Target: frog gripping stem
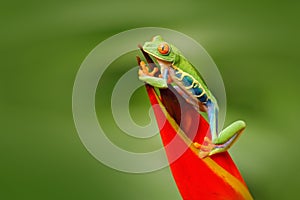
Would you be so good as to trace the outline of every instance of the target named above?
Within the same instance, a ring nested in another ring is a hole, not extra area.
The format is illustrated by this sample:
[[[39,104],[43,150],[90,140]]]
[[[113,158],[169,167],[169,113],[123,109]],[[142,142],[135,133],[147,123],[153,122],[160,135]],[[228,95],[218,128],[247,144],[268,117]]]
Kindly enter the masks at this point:
[[[227,151],[218,152],[213,155],[201,157],[200,146],[205,141],[206,135],[210,130],[209,124],[194,108],[191,104],[187,103],[185,99],[172,87],[155,89],[152,85],[146,84],[145,86],[151,103],[153,107],[154,112],[160,132],[160,134],[164,147],[166,147],[175,136],[178,136],[182,139],[180,145],[184,145],[188,148],[179,158],[170,164],[170,168],[178,189],[183,199],[194,200],[202,199],[209,200],[219,200],[223,199],[234,200],[251,200],[253,199],[241,175]],[[156,66],[149,55],[139,46],[148,63],[149,71],[153,71]],[[167,156],[171,161],[177,149],[175,148],[164,148]],[[191,132],[195,132],[196,127],[196,137],[190,138]],[[141,66],[141,59],[137,55],[137,62]],[[161,72],[157,71],[153,76],[159,77]],[[198,126],[191,126],[194,123],[198,123]],[[193,122],[192,119],[200,119]],[[235,124],[239,128],[240,123]],[[233,140],[236,140],[237,136],[234,136]],[[159,93],[155,92],[159,89]],[[153,106],[158,104],[160,106]]]

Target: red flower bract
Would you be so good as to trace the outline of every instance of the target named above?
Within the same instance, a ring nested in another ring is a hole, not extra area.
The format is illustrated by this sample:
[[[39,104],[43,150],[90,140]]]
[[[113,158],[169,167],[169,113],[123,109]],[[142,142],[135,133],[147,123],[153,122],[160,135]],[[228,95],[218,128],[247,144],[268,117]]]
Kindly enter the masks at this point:
[[[216,200],[220,199],[225,200],[247,200],[252,198],[242,177],[230,156],[227,152],[214,155],[203,159],[198,156],[199,150],[192,145],[193,140],[201,144],[209,129],[209,125],[205,119],[189,104],[179,95],[175,94],[171,87],[167,89],[159,89],[160,97],[151,85],[146,85],[147,92],[151,103],[153,107],[163,143],[169,160],[172,173],[178,188],[183,199],[192,200],[204,199],[205,200]],[[177,147],[186,147],[186,149],[178,159],[173,159],[175,155],[178,151]],[[167,148],[167,146],[178,134],[180,139],[176,144],[177,146],[171,145]],[[160,106],[153,106],[158,104]]]

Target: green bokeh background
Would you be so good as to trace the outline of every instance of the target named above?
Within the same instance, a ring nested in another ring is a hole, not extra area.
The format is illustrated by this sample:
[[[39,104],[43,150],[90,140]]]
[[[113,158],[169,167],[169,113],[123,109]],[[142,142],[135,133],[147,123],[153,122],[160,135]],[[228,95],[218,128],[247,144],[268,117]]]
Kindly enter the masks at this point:
[[[0,83],[1,92],[0,99],[0,149],[0,199],[181,199],[168,168],[148,174],[128,174],[116,171],[103,165],[91,156],[82,144],[77,134],[72,116],[72,89],[77,71],[87,54],[99,43],[109,37],[122,31],[137,27],[154,26],[174,29],[190,36],[203,45],[217,65],[223,77],[227,92],[227,101],[228,105],[226,125],[238,118],[242,118],[249,124],[245,133],[230,151],[232,156],[243,175],[255,199],[297,199],[299,187],[300,167],[298,144],[300,138],[296,121],[299,109],[299,32],[299,3],[291,1],[253,1],[249,2],[233,1],[146,1],[48,1],[2,1],[0,9],[1,22],[0,41],[1,62]],[[133,60],[125,59],[114,63],[115,67],[111,67],[102,83],[108,89],[103,91],[98,90],[96,97],[99,117],[108,115],[107,120],[102,123],[112,130],[110,138],[125,148],[136,150],[129,141],[122,142],[115,134],[120,131],[111,123],[109,114],[102,104],[109,101],[109,90],[112,86],[111,81],[115,81],[122,73],[119,63],[135,62],[133,53]],[[146,123],[147,103],[138,103],[146,100],[145,91],[141,89],[134,94],[131,109],[133,117],[141,124]],[[159,140],[153,140],[152,142],[159,147]],[[135,147],[143,150],[143,144]]]

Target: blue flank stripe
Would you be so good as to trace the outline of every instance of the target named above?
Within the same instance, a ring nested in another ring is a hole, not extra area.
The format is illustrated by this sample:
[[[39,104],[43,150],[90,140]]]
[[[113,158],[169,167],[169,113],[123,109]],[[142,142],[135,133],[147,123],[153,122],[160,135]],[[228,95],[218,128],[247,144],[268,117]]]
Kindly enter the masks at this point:
[[[201,94],[203,93],[201,92],[203,92],[201,88],[197,87],[195,87],[191,88],[191,90],[192,94],[197,96]]]
[[[193,85],[194,79],[192,77],[185,75],[184,77],[183,74],[180,70],[175,69],[175,76],[182,82],[185,87],[191,87],[189,90],[191,91],[193,95],[198,96],[202,94],[204,92],[204,93],[201,97],[197,97],[198,100],[203,103],[207,103],[208,99],[207,95],[206,95],[202,88],[200,88],[198,83],[194,83]]]
[[[182,74],[183,73],[181,73],[177,70],[175,70],[175,75],[179,80],[181,78]]]
[[[208,95],[204,94],[200,97],[197,98],[202,102],[206,102],[207,100],[207,96]]]
[[[192,78],[188,76],[184,76],[182,80],[182,81],[184,85],[184,86],[188,87],[192,85],[193,81],[193,79]]]

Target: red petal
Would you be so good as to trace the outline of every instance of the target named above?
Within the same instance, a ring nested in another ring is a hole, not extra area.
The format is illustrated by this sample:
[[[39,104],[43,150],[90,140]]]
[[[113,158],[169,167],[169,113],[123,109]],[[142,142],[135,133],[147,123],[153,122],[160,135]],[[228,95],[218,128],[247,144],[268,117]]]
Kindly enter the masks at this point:
[[[151,103],[153,107],[156,118],[160,131],[162,140],[165,147],[166,153],[169,160],[172,173],[177,185],[183,199],[195,200],[200,199],[211,200],[222,199],[247,200],[252,198],[242,177],[230,156],[227,152],[214,155],[203,159],[199,158],[193,145],[190,145],[182,135],[185,135],[194,141],[200,142],[201,144],[209,129],[209,125],[203,117],[196,112],[194,108],[187,103],[181,103],[185,100],[180,97],[175,97],[173,92],[168,89],[164,90],[160,90],[161,96],[161,100],[157,95],[153,87],[146,85],[148,95]],[[178,154],[178,150],[183,148],[187,148],[179,158],[172,162]],[[198,126],[192,123],[195,118],[200,117]],[[169,145],[170,143],[175,137],[181,138],[175,141],[176,145]],[[196,135],[194,139],[189,134],[194,131],[196,131]],[[178,102],[183,108],[181,112],[178,108]],[[177,131],[175,131],[180,129],[182,134]],[[177,125],[181,121],[180,127]],[[158,104],[161,106],[153,106]]]

